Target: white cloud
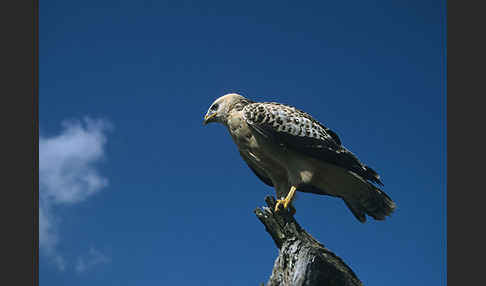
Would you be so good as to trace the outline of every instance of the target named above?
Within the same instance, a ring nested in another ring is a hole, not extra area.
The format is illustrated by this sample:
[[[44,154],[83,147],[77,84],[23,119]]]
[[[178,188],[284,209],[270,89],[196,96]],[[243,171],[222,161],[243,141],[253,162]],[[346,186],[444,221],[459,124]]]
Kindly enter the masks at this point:
[[[80,273],[84,272],[93,267],[99,264],[105,264],[111,262],[111,259],[104,254],[97,250],[92,247],[89,250],[88,254],[84,257],[78,257],[75,268],[78,273]]]
[[[80,121],[66,121],[62,123],[63,128],[60,134],[50,137],[40,136],[39,141],[39,241],[40,251],[52,259],[57,265],[60,270],[64,269],[66,264],[65,260],[56,249],[60,240],[59,227],[59,218],[56,214],[56,206],[71,205],[85,200],[108,185],[108,180],[99,173],[96,164],[104,158],[106,139],[105,133],[112,128],[106,120],[94,120],[87,117]]]
[[[50,211],[49,207],[46,207],[45,203],[41,202],[39,208],[39,242],[40,248],[46,255],[50,257],[60,270],[65,270],[65,262],[63,257],[57,253],[56,248],[59,239],[55,222],[55,218],[49,213]]]

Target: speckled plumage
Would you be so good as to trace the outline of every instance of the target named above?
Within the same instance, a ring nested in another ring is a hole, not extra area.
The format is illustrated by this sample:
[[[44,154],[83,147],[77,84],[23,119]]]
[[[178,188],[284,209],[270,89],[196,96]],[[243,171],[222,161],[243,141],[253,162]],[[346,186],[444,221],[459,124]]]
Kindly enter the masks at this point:
[[[263,135],[276,140],[280,140],[279,144],[296,148],[305,153],[313,153],[312,156],[316,156],[333,163],[350,169],[367,179],[380,185],[383,185],[377,173],[369,167],[362,164],[354,154],[341,145],[341,141],[337,134],[316,120],[308,114],[294,107],[274,102],[265,102],[261,103],[249,103],[243,109],[243,115],[248,124]]]
[[[294,107],[274,102],[254,102],[237,94],[228,94],[219,98],[212,104],[205,117],[205,123],[218,122],[226,126],[236,145],[242,157],[254,173],[266,184],[275,188],[278,198],[285,197],[292,185],[299,191],[332,196],[342,198],[357,219],[361,222],[366,222],[365,213],[380,221],[392,213],[395,208],[395,203],[381,190],[373,184],[383,185],[378,174],[371,168],[360,162],[357,157],[343,146],[337,134],[316,120],[310,115]]]
[[[333,143],[341,144],[339,139],[334,133],[334,138],[325,127],[306,113],[299,110],[293,107],[274,102],[265,102],[261,103],[254,103],[246,105],[243,110],[245,118],[249,124],[256,125],[268,125],[268,127],[274,128],[278,132],[284,132],[294,136],[307,137],[318,139],[326,142],[329,141],[337,141]]]

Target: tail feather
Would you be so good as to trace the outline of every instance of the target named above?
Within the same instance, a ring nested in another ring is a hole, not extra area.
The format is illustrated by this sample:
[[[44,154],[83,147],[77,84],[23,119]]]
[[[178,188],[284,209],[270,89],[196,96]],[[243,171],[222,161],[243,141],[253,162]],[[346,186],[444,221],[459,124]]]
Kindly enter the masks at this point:
[[[344,201],[347,206],[351,211],[356,218],[362,223],[364,223],[366,222],[366,218],[364,209],[358,204],[355,204],[347,200],[344,200]]]
[[[367,214],[378,220],[384,220],[386,216],[390,216],[392,212],[396,209],[396,205],[386,193],[381,190],[377,188],[372,188],[374,189],[369,197],[362,201],[362,205],[363,205],[365,209]]]
[[[324,166],[325,173],[321,177],[319,174],[313,178],[312,188],[303,189],[299,186],[300,191],[309,192],[339,197],[343,199],[349,209],[358,220],[363,223],[366,221],[366,215],[370,216],[377,220],[383,220],[395,210],[396,206],[390,197],[373,183],[369,181],[369,177],[374,178],[377,183],[381,183],[378,175],[372,168],[366,167],[367,177],[353,171],[337,166],[329,164]]]
[[[388,216],[396,209],[396,205],[388,195],[385,192],[373,186],[369,190],[365,195],[358,198],[344,200],[346,204],[351,211],[358,220],[363,223],[367,220],[365,214],[370,216],[377,220],[384,220]]]

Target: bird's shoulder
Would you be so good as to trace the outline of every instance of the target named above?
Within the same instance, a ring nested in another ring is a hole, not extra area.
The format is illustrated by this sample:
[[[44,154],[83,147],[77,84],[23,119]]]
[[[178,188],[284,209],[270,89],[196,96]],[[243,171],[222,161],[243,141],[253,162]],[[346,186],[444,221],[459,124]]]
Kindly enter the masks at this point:
[[[337,134],[312,117],[311,115],[293,106],[275,102],[255,102],[245,106],[242,111],[242,115],[248,124],[283,134],[305,138],[311,138],[320,141],[331,141],[337,145],[341,146],[341,141]]]

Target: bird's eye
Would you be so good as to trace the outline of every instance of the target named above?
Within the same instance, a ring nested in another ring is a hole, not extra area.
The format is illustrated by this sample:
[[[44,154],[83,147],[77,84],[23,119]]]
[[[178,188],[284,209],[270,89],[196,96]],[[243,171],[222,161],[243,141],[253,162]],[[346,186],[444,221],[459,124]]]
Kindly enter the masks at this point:
[[[218,104],[214,104],[213,107],[212,105],[210,109],[213,110],[213,111],[218,109]]]

